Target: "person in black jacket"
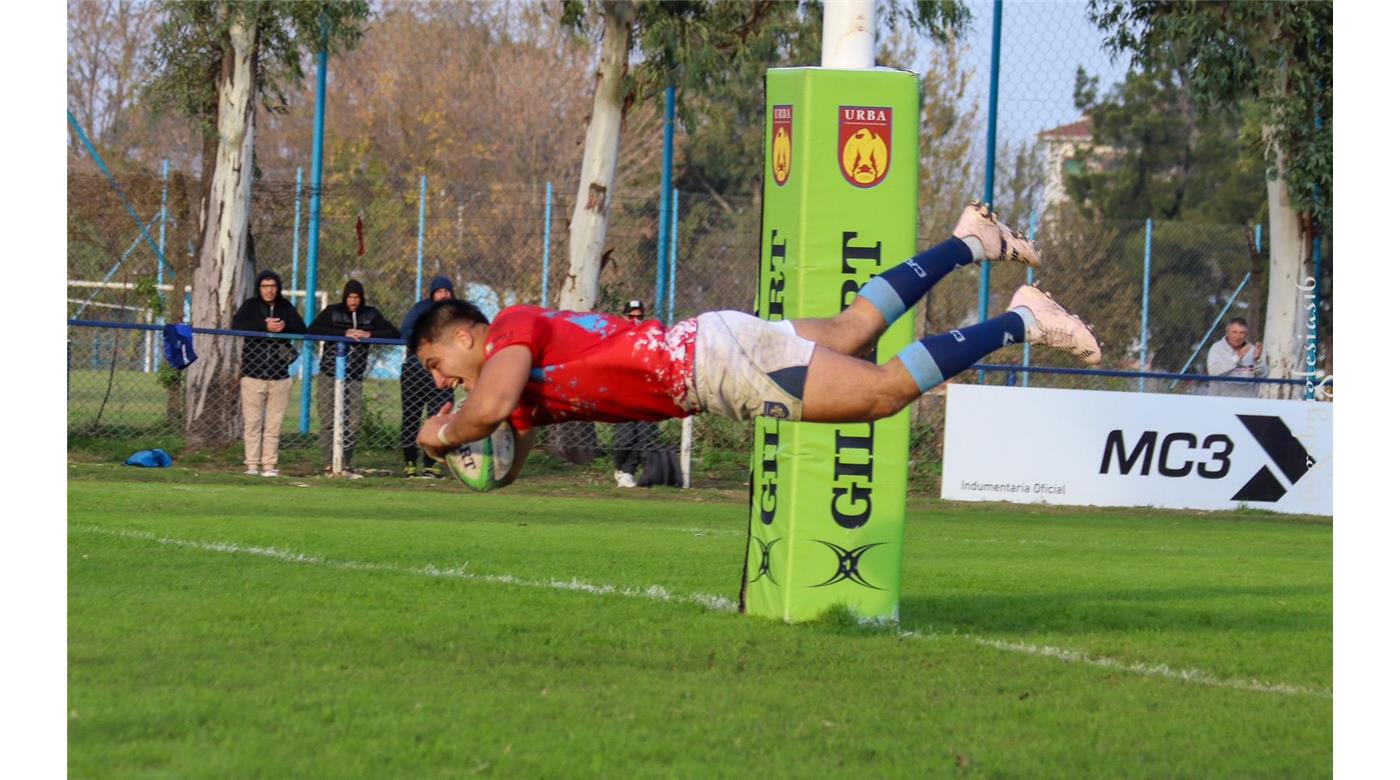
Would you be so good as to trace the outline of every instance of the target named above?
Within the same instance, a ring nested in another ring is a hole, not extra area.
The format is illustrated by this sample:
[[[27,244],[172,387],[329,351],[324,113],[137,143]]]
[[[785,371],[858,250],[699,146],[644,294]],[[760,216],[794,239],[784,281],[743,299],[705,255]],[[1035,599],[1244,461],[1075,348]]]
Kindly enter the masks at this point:
[[[357,342],[366,338],[399,339],[399,329],[377,309],[367,304],[363,285],[353,278],[344,285],[341,303],[329,305],[316,316],[309,329],[312,334],[344,337]],[[358,430],[363,416],[363,381],[368,365],[369,345],[352,343],[346,347],[342,443],[343,447],[342,464],[343,473],[352,479],[360,476],[350,469]],[[328,474],[332,470],[334,438],[334,403],[337,342],[327,342],[322,345],[320,364],[320,379],[317,384],[317,408],[320,421],[320,445]]]
[[[240,392],[242,404],[246,474],[274,477],[279,473],[277,467],[281,428],[291,389],[289,367],[296,358],[298,342],[272,338],[244,338],[240,370]],[[294,306],[283,296],[280,277],[272,271],[264,271],[256,277],[257,294],[247,299],[234,314],[231,325],[235,330],[293,334],[305,333],[307,328]]]
[[[401,446],[405,463],[404,477],[441,477],[434,461],[426,453],[422,453],[422,468],[418,468],[416,463],[420,452],[416,442],[425,407],[429,416],[436,414],[444,404],[453,402],[453,391],[439,390],[416,356],[410,352],[405,356],[400,377],[401,391]],[[404,318],[401,329],[403,333],[410,333],[415,321],[436,302],[454,298],[455,292],[452,281],[446,275],[440,275],[431,280],[429,296],[416,303]]]

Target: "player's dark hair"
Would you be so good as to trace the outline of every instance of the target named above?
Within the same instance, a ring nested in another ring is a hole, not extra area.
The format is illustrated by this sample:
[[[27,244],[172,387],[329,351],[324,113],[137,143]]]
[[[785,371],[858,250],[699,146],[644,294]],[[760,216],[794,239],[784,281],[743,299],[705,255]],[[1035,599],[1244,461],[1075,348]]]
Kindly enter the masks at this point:
[[[418,318],[407,340],[409,354],[415,354],[419,346],[424,343],[434,341],[445,332],[457,326],[479,324],[489,324],[489,320],[479,308],[469,302],[458,299],[447,299],[434,304]]]
[[[1227,321],[1227,327],[1230,325],[1235,325],[1237,324],[1244,327],[1248,327],[1248,324],[1245,318],[1241,317],[1234,317]]]

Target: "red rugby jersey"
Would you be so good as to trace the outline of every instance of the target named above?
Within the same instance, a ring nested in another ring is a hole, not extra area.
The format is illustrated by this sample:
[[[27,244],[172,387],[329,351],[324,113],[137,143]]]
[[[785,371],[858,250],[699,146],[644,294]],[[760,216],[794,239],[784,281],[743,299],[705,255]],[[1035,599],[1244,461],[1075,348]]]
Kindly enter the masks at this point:
[[[657,319],[636,323],[624,318],[605,314],[554,310],[519,304],[503,310],[488,328],[485,347],[487,361],[505,347],[521,344],[531,351],[531,372],[519,405],[509,420],[518,431],[569,420],[587,420],[603,422],[648,421],[687,416],[695,410],[685,408],[687,381],[693,373],[696,320],[685,320],[667,331]]]

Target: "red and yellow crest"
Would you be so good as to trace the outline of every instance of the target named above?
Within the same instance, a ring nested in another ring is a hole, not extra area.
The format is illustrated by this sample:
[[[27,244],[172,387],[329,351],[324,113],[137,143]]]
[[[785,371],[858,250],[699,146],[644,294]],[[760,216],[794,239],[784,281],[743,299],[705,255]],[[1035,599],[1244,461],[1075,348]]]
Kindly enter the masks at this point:
[[[792,168],[792,105],[773,105],[772,116],[771,166],[776,185],[783,186],[788,179]]]
[[[877,185],[884,179],[889,168],[892,149],[892,107],[882,107],[840,106],[839,112],[838,145],[838,161],[843,175],[850,184],[862,188],[869,188]]]

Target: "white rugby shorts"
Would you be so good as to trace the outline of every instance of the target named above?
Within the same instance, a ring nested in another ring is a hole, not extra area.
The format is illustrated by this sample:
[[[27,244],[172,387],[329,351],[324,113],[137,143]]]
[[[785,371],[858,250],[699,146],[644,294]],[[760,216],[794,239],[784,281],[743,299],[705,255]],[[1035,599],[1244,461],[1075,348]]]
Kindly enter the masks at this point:
[[[815,342],[799,337],[790,321],[767,321],[736,310],[702,313],[697,319],[694,365],[695,396],[703,411],[742,421],[764,416],[797,421],[802,420],[802,398],[808,368],[815,350]]]

